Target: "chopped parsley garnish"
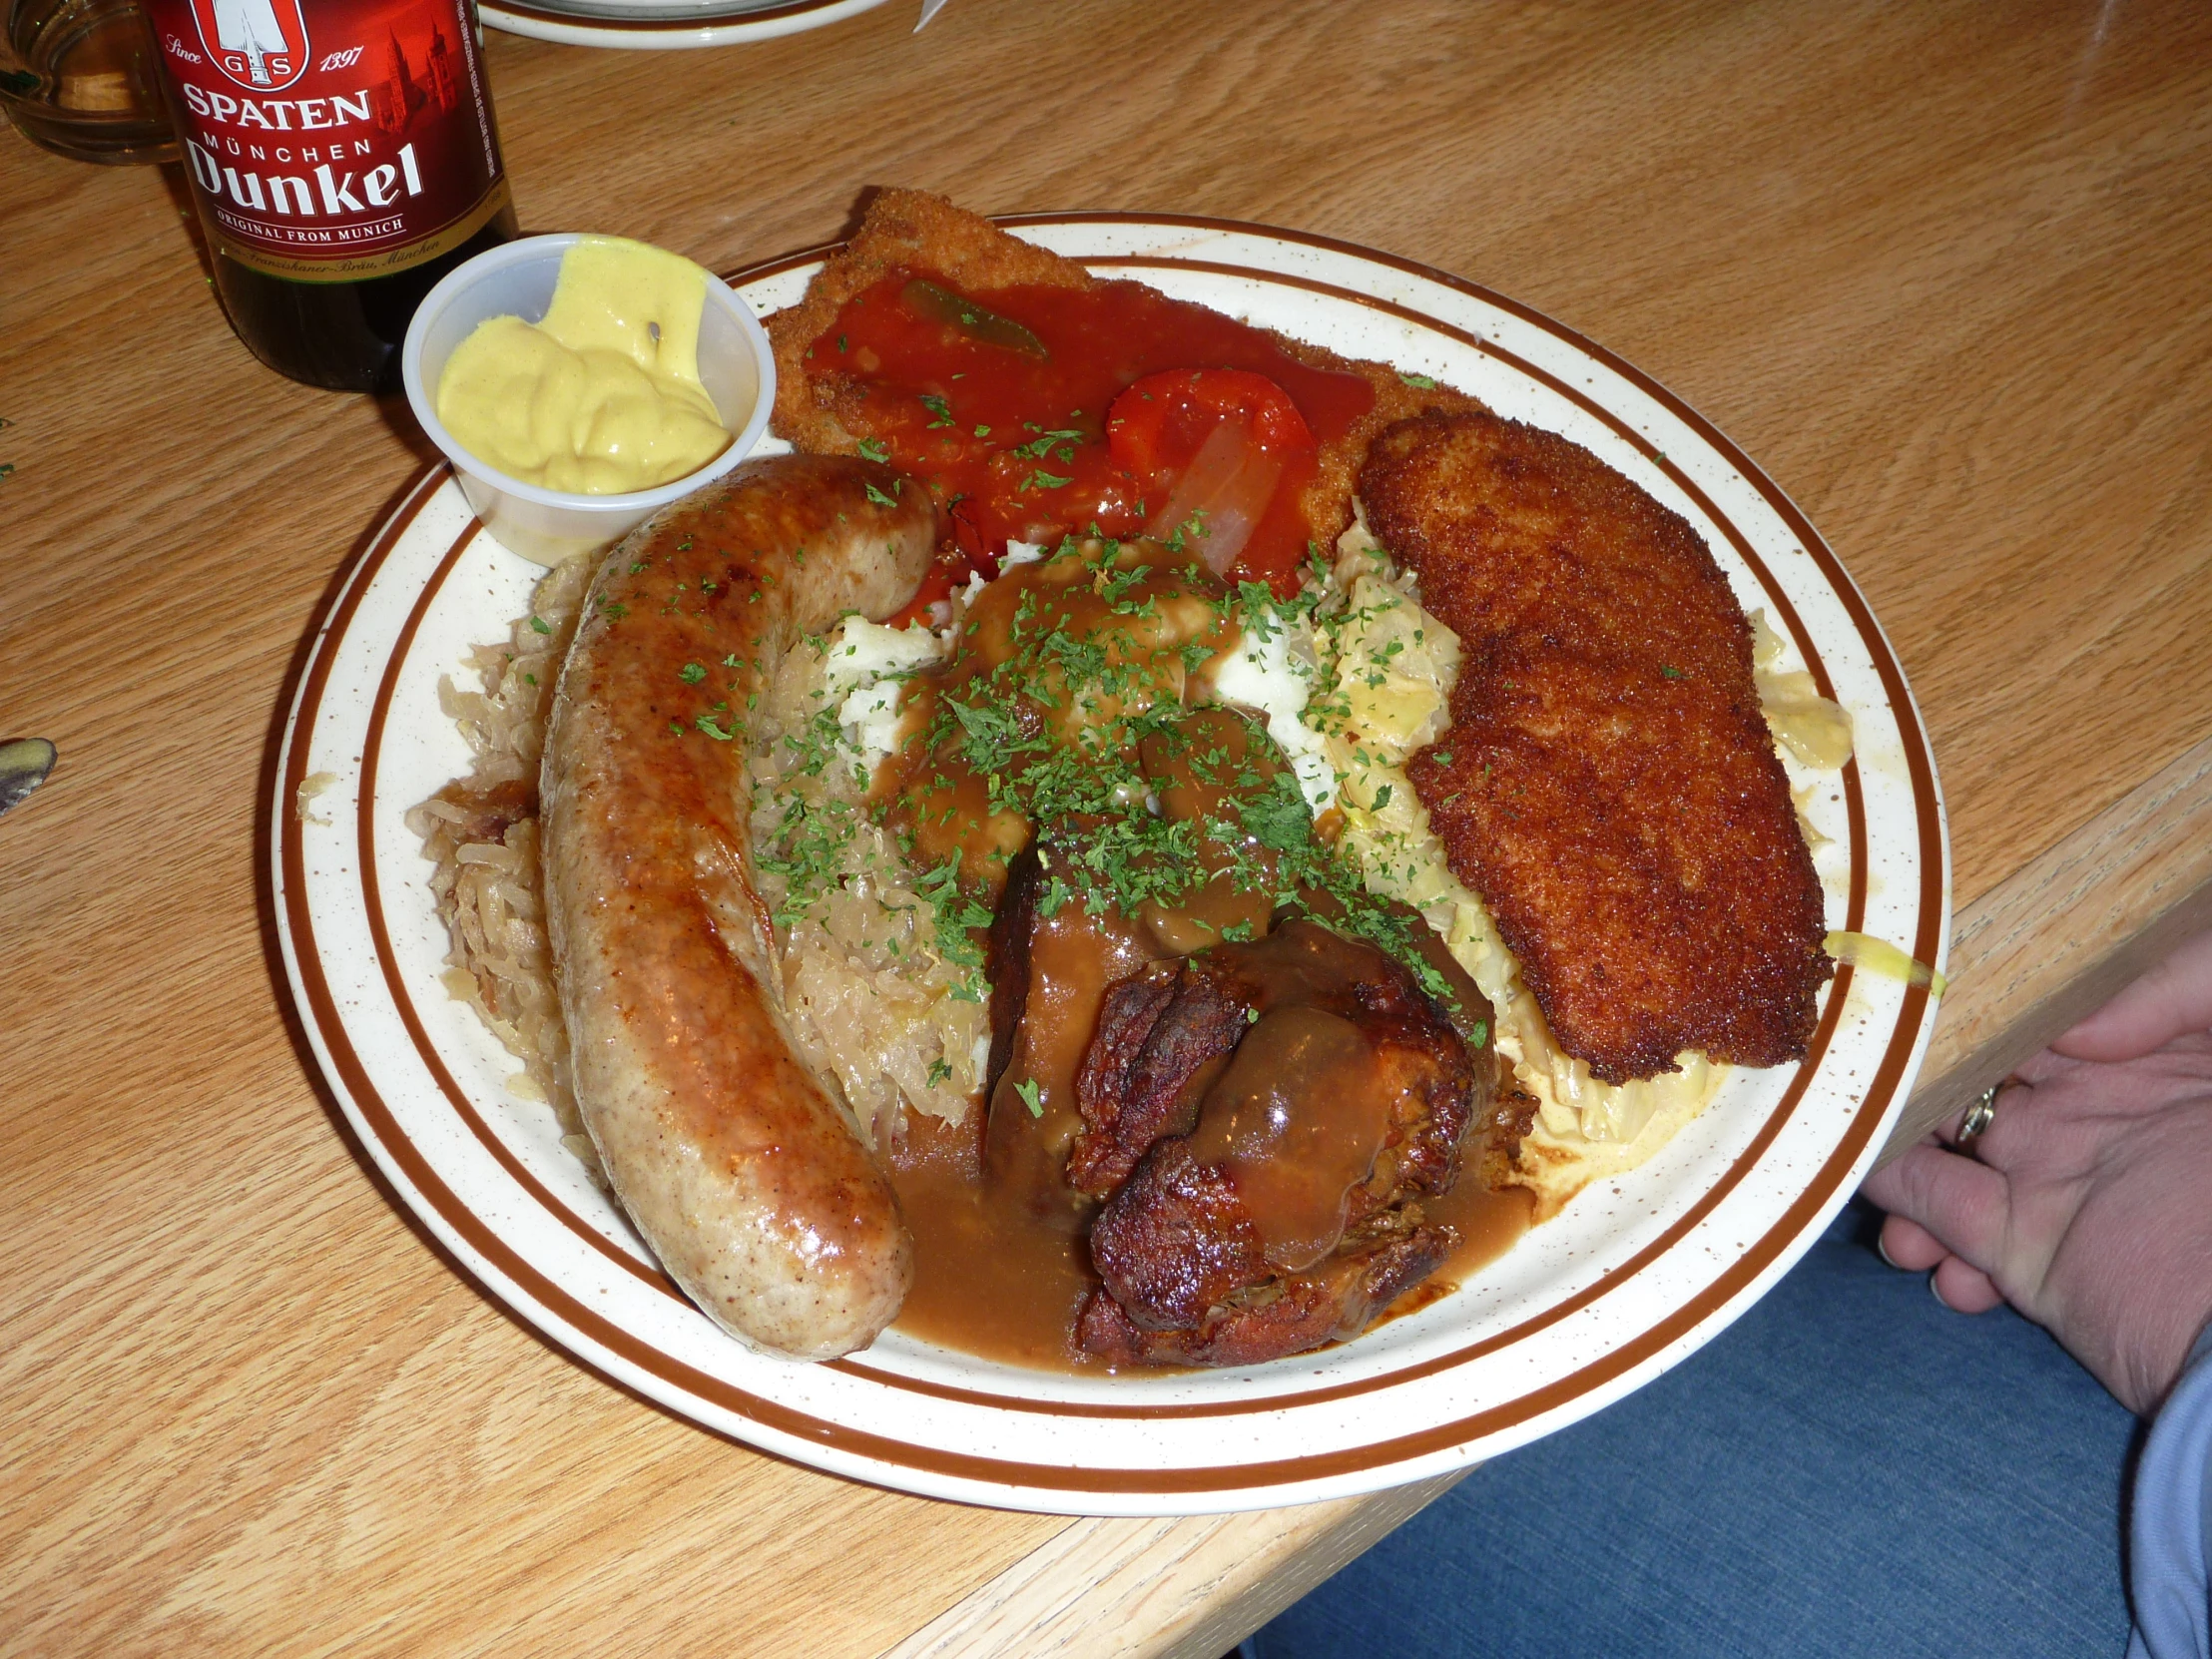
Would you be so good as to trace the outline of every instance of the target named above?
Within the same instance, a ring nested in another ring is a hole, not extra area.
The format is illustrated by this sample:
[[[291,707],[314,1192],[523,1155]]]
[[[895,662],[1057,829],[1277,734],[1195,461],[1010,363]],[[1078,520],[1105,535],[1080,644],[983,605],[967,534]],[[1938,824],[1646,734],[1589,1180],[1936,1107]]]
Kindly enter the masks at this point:
[[[702,665],[696,662],[687,662],[678,673],[678,678],[686,684],[697,685],[705,679],[707,671]]]
[[[1195,509],[1185,521],[1175,527],[1165,544],[1172,553],[1184,552],[1189,539],[1204,537],[1208,534],[1205,524],[1206,515],[1205,509]]]
[[[1436,389],[1437,383],[1431,376],[1413,372],[1400,372],[1400,379],[1408,386],[1423,390]]]
[[[533,631],[541,635],[550,635],[552,631],[551,627],[541,618],[533,614],[529,618],[529,625]]]
[[[884,507],[893,507],[897,502],[870,482],[865,485],[865,496],[871,503]]]
[[[1043,1114],[1040,1085],[1033,1077],[1016,1084],[1013,1090],[1026,1107],[1033,1118],[1041,1118]]]
[[[862,458],[879,463],[888,463],[890,456],[884,445],[872,437],[863,437],[856,442],[856,450]]]
[[[1308,850],[1312,841],[1312,814],[1298,786],[1295,774],[1286,768],[1275,775],[1270,788],[1235,801],[1234,808],[1246,832],[1264,845],[1281,852],[1296,853]]]
[[[1040,862],[1037,914],[1048,919],[1074,903],[1093,914],[1188,910],[1201,887],[1272,896],[1280,908],[1372,943],[1405,965],[1429,994],[1449,1003],[1450,988],[1418,948],[1429,928],[1418,914],[1369,891],[1354,849],[1321,836],[1295,770],[1257,722],[1225,729],[1219,709],[1185,707],[1191,680],[1228,642],[1238,623],[1263,639],[1280,628],[1306,629],[1320,599],[1317,588],[1283,600],[1258,583],[1228,594],[1187,553],[1102,538],[1066,541],[991,614],[989,659],[967,644],[953,666],[925,677],[920,719],[905,730],[888,787],[875,800],[826,797],[801,779],[850,780],[864,799],[871,784],[832,705],[779,739],[781,818],[760,862],[787,885],[772,897],[779,925],[796,925],[826,893],[847,890],[877,832],[889,836],[920,871],[908,879],[932,923],[934,956],[957,975],[952,994],[975,1000],[984,993],[982,940],[1008,857],[1031,844]],[[1220,926],[1220,938],[1244,939],[1261,930],[1256,918]],[[1392,800],[1387,786],[1375,792],[1379,810]],[[1326,718],[1318,698],[1307,718]]]
[[[983,960],[981,949],[971,935],[972,930],[988,927],[993,915],[990,910],[962,891],[959,881],[961,859],[956,852],[939,865],[916,878],[914,885],[935,911],[936,948],[947,961],[959,966],[979,971]]]
[[[1040,460],[1057,446],[1062,448],[1061,459],[1066,460],[1072,452],[1065,447],[1068,443],[1085,440],[1087,434],[1077,429],[1056,429],[1042,432],[1040,436],[1027,443],[1012,447],[1007,453],[1023,459]],[[1042,430],[1031,423],[1024,423],[1026,429],[1035,431]]]

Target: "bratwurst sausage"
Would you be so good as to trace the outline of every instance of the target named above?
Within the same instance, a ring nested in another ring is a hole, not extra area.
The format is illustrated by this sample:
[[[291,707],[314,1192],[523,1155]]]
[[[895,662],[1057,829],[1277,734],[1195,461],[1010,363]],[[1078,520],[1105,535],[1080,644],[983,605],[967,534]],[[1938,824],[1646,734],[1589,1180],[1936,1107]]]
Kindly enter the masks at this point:
[[[614,549],[598,572],[558,684],[542,765],[543,854],[548,919],[581,1112],[617,1195],[674,1280],[720,1325],[749,1346],[792,1358],[827,1359],[867,1345],[896,1314],[912,1278],[912,1245],[889,1183],[790,1042],[782,1014],[769,917],[753,883],[745,715],[782,654],[850,611],[880,620],[908,601],[933,553],[936,516],[926,493],[886,468],[850,458],[789,455],[753,461],[660,514]]]

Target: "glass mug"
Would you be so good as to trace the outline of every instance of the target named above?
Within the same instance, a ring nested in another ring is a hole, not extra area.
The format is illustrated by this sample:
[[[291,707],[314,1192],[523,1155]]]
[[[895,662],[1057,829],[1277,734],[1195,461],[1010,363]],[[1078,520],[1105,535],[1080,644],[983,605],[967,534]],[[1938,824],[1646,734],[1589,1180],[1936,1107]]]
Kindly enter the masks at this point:
[[[73,159],[109,165],[176,161],[180,153],[158,86],[159,69],[153,33],[133,0],[6,0],[5,27],[0,33],[0,106],[23,135],[38,145]]]

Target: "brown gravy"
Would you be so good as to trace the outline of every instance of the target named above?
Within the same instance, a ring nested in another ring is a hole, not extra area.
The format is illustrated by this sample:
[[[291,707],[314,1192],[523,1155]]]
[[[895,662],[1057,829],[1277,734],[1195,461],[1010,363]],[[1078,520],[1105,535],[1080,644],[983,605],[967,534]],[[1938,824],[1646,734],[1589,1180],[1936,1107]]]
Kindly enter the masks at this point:
[[[982,1183],[978,1127],[947,1127],[938,1120],[909,1113],[904,1141],[889,1160],[891,1177],[915,1243],[915,1279],[894,1326],[906,1335],[994,1362],[1044,1371],[1098,1372],[1110,1369],[1075,1346],[1073,1331],[1082,1303],[1099,1281],[1090,1268],[1087,1243]]]
[[[1443,1196],[1422,1200],[1424,1219],[1453,1227],[1461,1237],[1460,1247],[1427,1279],[1393,1304],[1371,1330],[1455,1293],[1466,1280],[1505,1254],[1532,1226],[1534,1196],[1522,1188],[1490,1189],[1476,1171],[1463,1169],[1459,1180]]]
[[[1344,1233],[1348,1193],[1368,1176],[1388,1132],[1390,1099],[1369,1084],[1376,1062],[1373,1048],[1356,1025],[1322,1009],[1294,1002],[1262,1016],[1237,1048],[1211,1092],[1190,1145],[1199,1162],[1221,1166],[1251,1212],[1270,1265],[1284,1272],[1304,1272],[1337,1247]]]
[[[1072,1333],[1081,1304],[1100,1281],[1091,1269],[1086,1242],[1046,1224],[1024,1207],[997,1202],[980,1181],[980,1126],[949,1127],[914,1113],[902,1145],[890,1158],[891,1176],[915,1241],[915,1281],[894,1327],[905,1335],[993,1362],[1047,1372],[1100,1374],[1116,1369],[1076,1348]],[[1521,1189],[1490,1190],[1470,1168],[1447,1194],[1423,1202],[1426,1218],[1455,1227],[1463,1243],[1431,1278],[1402,1297],[1371,1329],[1436,1303],[1511,1247],[1529,1227],[1533,1201]]]
[[[1084,1125],[1076,1102],[1076,1080],[1110,984],[1145,967],[1156,955],[1142,929],[1116,915],[1096,916],[1072,901],[1035,924],[1027,944],[1027,988],[1009,1059],[990,1097],[983,1140],[984,1185],[999,1206],[1028,1209],[1045,1224],[1070,1235],[1087,1230],[1096,1203],[1069,1189],[1064,1179],[1071,1145]]]
[[[1192,670],[1183,650],[1191,646],[1202,665],[1234,642],[1235,630],[1222,609],[1223,586],[1189,555],[1171,554],[1157,542],[1134,541],[1107,549],[1096,544],[1007,570],[976,595],[958,655],[943,669],[916,676],[901,716],[899,749],[878,768],[872,788],[876,800],[890,803],[889,823],[913,840],[910,854],[918,866],[931,869],[958,853],[963,881],[994,901],[1005,879],[1007,861],[1031,839],[1027,818],[993,797],[1001,779],[970,766],[963,723],[949,725],[939,714],[946,699],[971,711],[990,710],[1013,769],[1028,764],[1018,747],[1047,735],[1075,749],[1160,702],[1181,703]],[[1097,662],[1097,681],[1073,683],[1040,641],[1072,641]],[[1010,686],[1001,671],[1025,660],[1029,678]]]

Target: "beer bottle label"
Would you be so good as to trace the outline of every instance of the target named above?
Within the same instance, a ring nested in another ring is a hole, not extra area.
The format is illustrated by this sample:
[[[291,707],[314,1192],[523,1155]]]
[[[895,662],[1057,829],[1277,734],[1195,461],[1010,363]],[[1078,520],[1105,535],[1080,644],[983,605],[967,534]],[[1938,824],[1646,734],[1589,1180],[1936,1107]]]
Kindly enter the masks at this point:
[[[270,276],[310,282],[355,282],[399,272],[460,246],[506,206],[507,191],[468,0],[141,0],[154,28],[184,155],[209,233],[231,259]]]

